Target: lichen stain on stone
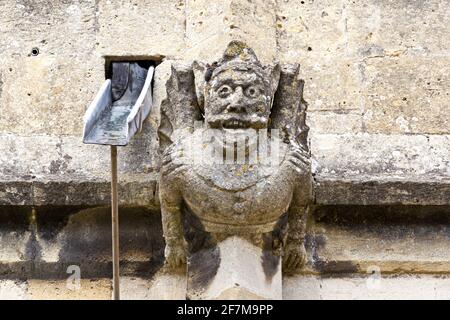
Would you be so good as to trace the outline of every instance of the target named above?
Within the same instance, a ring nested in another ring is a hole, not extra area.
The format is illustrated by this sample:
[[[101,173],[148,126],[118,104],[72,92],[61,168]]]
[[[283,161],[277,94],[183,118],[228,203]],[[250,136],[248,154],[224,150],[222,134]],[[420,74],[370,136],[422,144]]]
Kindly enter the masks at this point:
[[[84,276],[104,276],[111,271],[111,228],[110,207],[85,209],[71,215],[58,237],[59,251],[59,264],[78,264],[84,271]],[[131,274],[151,278],[163,265],[164,243],[159,215],[145,208],[137,207],[135,208],[119,208],[120,220],[121,225],[120,232],[121,243],[120,247],[122,264],[122,275]]]
[[[33,208],[32,211],[29,217],[29,230],[31,234],[30,238],[26,244],[26,248],[25,253],[27,260],[36,261],[40,261],[42,257],[42,248],[37,238],[37,229],[36,212]]]
[[[266,281],[271,282],[273,277],[278,271],[278,269],[280,265],[280,256],[276,254],[275,254],[273,250],[271,250],[273,240],[271,236],[267,236],[269,237],[264,237],[264,248],[262,252],[262,266],[266,277]]]
[[[51,241],[55,240],[58,235],[67,225],[72,215],[73,215],[87,208],[82,206],[44,206],[36,209],[36,214],[37,234],[40,239],[47,241]]]
[[[319,260],[314,262],[314,269],[321,273],[358,273],[359,269],[358,265],[350,261],[329,261]]]
[[[67,163],[61,160],[52,160],[49,168],[51,174],[55,174],[63,172],[67,169],[68,165]]]
[[[273,277],[278,271],[280,265],[280,261],[283,247],[282,246],[285,241],[287,232],[288,216],[287,214],[284,214],[278,221],[273,231],[262,235],[263,239],[263,248],[261,260],[263,269],[266,276],[267,281],[271,282]]]
[[[221,260],[220,255],[220,249],[216,246],[212,248],[204,249],[190,255],[188,260],[189,268],[189,278],[191,290],[199,290],[207,288],[215,277],[219,268]]]
[[[205,229],[200,220],[197,216],[190,212],[189,208],[185,207],[184,212],[184,222],[185,238],[188,244],[188,271],[189,291],[193,291],[202,290],[208,287],[217,274],[221,260],[219,247],[217,246],[217,242],[211,234],[205,231]]]

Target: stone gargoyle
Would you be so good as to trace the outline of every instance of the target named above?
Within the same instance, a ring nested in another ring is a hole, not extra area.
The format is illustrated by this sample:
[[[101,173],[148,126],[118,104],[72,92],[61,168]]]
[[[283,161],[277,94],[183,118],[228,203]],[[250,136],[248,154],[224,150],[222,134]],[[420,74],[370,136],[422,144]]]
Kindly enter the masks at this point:
[[[267,66],[262,65],[251,48],[239,41],[231,41],[220,61],[210,64],[195,62],[190,65],[173,63],[170,77],[166,85],[167,97],[161,104],[161,121],[158,132],[162,157],[160,173],[159,191],[164,235],[166,243],[165,255],[167,264],[174,269],[185,264],[189,250],[198,250],[208,245],[206,239],[221,241],[231,235],[241,237],[283,259],[283,270],[297,270],[305,263],[306,255],[304,241],[308,208],[312,200],[312,182],[310,156],[307,140],[308,128],[305,123],[306,105],[302,98],[304,81],[299,78],[299,64],[281,65],[277,63]],[[236,147],[239,141],[244,141],[243,161],[236,161]],[[272,142],[268,152],[255,137],[264,137],[264,130],[268,141]],[[266,161],[276,155],[278,161]]]

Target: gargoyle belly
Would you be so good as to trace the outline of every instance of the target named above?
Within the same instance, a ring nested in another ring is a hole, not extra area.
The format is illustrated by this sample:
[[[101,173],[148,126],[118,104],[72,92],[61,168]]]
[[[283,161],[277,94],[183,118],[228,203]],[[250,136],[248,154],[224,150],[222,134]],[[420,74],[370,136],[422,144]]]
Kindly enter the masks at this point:
[[[292,191],[286,189],[275,193],[269,188],[263,191],[259,190],[255,187],[250,189],[238,192],[233,192],[214,189],[209,189],[208,192],[202,192],[201,188],[196,190],[191,190],[190,194],[184,197],[186,206],[190,213],[195,215],[200,221],[205,231],[211,232],[237,234],[244,233],[263,233],[272,231],[280,218],[288,209],[292,196]]]

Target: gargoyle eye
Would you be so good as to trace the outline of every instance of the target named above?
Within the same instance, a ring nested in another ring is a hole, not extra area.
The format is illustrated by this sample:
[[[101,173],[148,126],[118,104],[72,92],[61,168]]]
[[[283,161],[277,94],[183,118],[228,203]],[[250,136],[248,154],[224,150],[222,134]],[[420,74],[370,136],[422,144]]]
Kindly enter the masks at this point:
[[[259,88],[255,86],[250,86],[246,88],[245,93],[246,96],[252,98],[256,98],[259,94]]]
[[[222,85],[217,91],[220,97],[225,98],[229,96],[232,92],[232,88],[230,86],[226,85]]]

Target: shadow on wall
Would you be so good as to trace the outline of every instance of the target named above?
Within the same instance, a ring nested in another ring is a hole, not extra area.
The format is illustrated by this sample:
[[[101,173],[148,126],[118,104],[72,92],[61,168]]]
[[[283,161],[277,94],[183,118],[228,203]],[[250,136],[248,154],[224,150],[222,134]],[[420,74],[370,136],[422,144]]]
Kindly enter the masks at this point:
[[[27,279],[31,278],[40,279],[64,279],[68,277],[68,266],[76,266],[80,268],[81,278],[104,277],[112,276],[111,249],[111,213],[109,207],[94,208],[68,207],[0,207],[0,237],[2,244],[2,251],[0,255],[0,278]],[[142,207],[126,207],[120,209],[120,240],[121,274],[149,278],[162,267],[164,259],[164,242],[162,234],[161,218],[159,213]]]

